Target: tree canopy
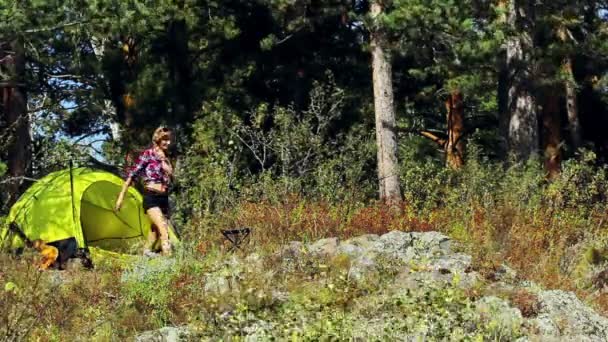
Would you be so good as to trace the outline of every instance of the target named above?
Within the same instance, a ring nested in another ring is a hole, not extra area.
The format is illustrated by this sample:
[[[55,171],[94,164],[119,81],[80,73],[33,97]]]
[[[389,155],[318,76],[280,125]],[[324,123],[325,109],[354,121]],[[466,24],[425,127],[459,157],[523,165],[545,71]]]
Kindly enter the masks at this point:
[[[335,0],[329,1],[293,0],[222,1],[198,0],[150,1],[4,0],[0,5],[0,81],[2,92],[2,135],[6,141],[1,152],[6,179],[45,174],[64,159],[91,155],[122,168],[127,156],[148,144],[150,132],[161,123],[173,127],[177,134],[179,156],[197,156],[209,162],[224,160],[224,173],[255,176],[271,168],[312,158],[302,151],[321,150],[320,144],[331,142],[345,148],[347,139],[369,139],[374,122],[370,34],[381,28],[386,34],[386,48],[390,58],[399,153],[403,158],[450,159],[451,148],[436,150],[436,144],[473,143],[484,156],[496,161],[507,161],[510,154],[561,159],[574,157],[578,148],[594,149],[603,163],[608,156],[608,141],[602,129],[608,121],[606,85],[607,55],[607,1],[575,1],[531,2],[511,0],[479,1],[394,0],[390,1]],[[295,125],[317,136],[292,147],[297,156],[288,157],[278,139],[279,125]],[[462,109],[455,118],[445,103],[462,98]],[[381,4],[384,12],[372,19],[370,5]],[[535,141],[524,154],[516,141]],[[268,148],[265,161],[259,162],[258,148]],[[464,144],[454,149],[466,160]],[[21,107],[16,106],[15,93],[25,100]],[[26,159],[23,165],[16,163],[16,158]]]

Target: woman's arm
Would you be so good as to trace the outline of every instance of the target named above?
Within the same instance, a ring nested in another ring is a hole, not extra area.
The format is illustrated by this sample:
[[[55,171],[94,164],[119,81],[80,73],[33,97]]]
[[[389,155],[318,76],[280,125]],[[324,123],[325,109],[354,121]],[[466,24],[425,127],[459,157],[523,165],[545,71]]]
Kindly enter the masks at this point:
[[[115,208],[116,211],[119,211],[121,209],[125,194],[132,181],[132,176],[129,176],[125,181],[122,188],[116,201]]]
[[[122,205],[123,199],[124,201],[124,196],[132,182],[139,174],[145,167],[149,161],[149,157],[145,151],[138,157],[138,158],[134,166],[128,174],[128,176],[124,183],[115,205],[115,211],[119,211]]]

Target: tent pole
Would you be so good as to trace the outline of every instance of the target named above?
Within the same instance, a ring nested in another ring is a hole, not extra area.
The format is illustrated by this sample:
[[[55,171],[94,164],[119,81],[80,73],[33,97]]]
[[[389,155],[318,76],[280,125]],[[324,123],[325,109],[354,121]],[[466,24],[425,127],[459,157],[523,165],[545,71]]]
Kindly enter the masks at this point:
[[[71,206],[72,208],[73,225],[74,229],[77,227],[76,222],[76,216],[74,198],[74,191],[73,170],[73,159],[70,159],[69,162],[70,185]],[[86,247],[86,242],[83,236],[81,236],[83,241],[84,246],[82,247]]]

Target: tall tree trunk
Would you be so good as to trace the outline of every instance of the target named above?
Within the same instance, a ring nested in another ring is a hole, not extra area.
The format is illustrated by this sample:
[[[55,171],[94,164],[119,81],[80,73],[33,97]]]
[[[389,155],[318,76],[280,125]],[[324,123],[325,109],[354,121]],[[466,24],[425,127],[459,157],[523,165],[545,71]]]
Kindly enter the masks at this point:
[[[561,142],[560,131],[561,126],[560,119],[560,112],[559,97],[560,91],[555,87],[545,88],[543,93],[542,118],[542,123],[543,131],[542,131],[544,155],[544,164],[548,179],[554,179],[560,174],[561,155],[560,140]]]
[[[581,127],[579,119],[578,110],[576,85],[573,73],[572,58],[568,54],[564,59],[562,65],[562,71],[566,78],[564,85],[565,90],[567,115],[572,146],[575,151],[582,146],[582,138]],[[567,28],[562,25],[557,29],[557,35],[560,41],[564,44],[567,42]]]
[[[378,167],[379,189],[379,198],[393,206],[401,202],[401,195],[398,168],[396,126],[392,80],[392,70],[390,53],[387,47],[387,39],[382,29],[376,25],[375,29],[371,30],[371,35],[370,39],[371,45],[374,100]],[[382,3],[375,1],[371,5],[371,14],[374,19],[383,12]]]
[[[507,106],[508,116],[508,138],[509,152],[519,160],[525,160],[537,153],[539,148],[538,127],[538,120],[535,101],[533,94],[532,76],[533,26],[533,15],[532,6],[528,0],[511,0],[509,4],[508,23],[515,34],[508,38],[506,50],[509,85]]]
[[[582,131],[579,118],[577,99],[578,98],[573,76],[572,63],[572,59],[568,56],[563,63],[563,70],[568,79],[566,81],[564,85],[566,96],[566,100],[567,116],[569,125],[569,129],[572,142],[573,149],[576,150],[582,146]]]
[[[497,67],[498,75],[497,98],[500,141],[500,153],[505,155],[508,151],[509,113],[508,107],[509,87],[509,72],[507,66],[507,61],[506,44],[504,44],[498,53],[498,63]],[[500,12],[498,19],[497,20],[498,25],[507,25],[507,20],[508,0],[498,0],[497,7]]]
[[[170,93],[174,94],[171,97],[171,109],[176,122],[186,122],[192,117],[191,92],[192,81],[190,64],[188,60],[189,53],[188,48],[188,33],[186,21],[182,19],[172,21],[169,25],[169,30],[168,64],[170,75],[172,88]]]
[[[7,205],[12,205],[17,199],[23,189],[23,177],[27,176],[29,172],[31,163],[31,147],[30,124],[27,108],[27,97],[25,84],[25,51],[21,40],[17,39],[10,43],[10,50],[4,59],[4,63],[10,79],[4,88],[3,95],[3,108],[6,124],[9,131],[9,139],[7,148],[8,156],[7,158],[8,176],[14,180],[8,183],[8,200]]]
[[[458,90],[453,90],[446,101],[448,132],[448,138],[445,146],[446,160],[447,166],[453,169],[460,169],[464,164],[464,156],[465,142],[463,138],[464,130],[464,115],[463,98],[462,93]]]

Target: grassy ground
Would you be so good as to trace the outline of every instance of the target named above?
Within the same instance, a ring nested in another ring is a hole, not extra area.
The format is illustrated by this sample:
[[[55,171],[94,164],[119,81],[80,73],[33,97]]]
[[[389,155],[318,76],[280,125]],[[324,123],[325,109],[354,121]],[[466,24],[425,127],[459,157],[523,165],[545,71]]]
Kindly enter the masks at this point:
[[[463,293],[438,289],[409,303],[383,291],[399,265],[387,266],[382,275],[364,284],[347,281],[343,275],[349,264],[341,260],[332,260],[329,265],[311,259],[288,271],[282,271],[281,261],[272,256],[280,247],[293,240],[308,242],[327,237],[347,238],[364,234],[382,234],[391,230],[414,231],[440,231],[461,242],[473,259],[476,270],[489,278],[500,264],[507,263],[523,278],[535,281],[546,288],[570,290],[603,314],[608,314],[608,295],[600,290],[606,281],[597,274],[608,261],[607,239],[606,170],[583,164],[565,165],[561,178],[548,184],[539,172],[523,168],[506,170],[480,167],[471,162],[456,183],[452,176],[419,174],[406,181],[406,200],[398,213],[376,203],[349,202],[333,203],[290,195],[282,196],[280,201],[238,202],[229,209],[210,214],[192,216],[183,228],[183,246],[172,261],[155,261],[151,266],[144,262],[129,266],[111,261],[99,263],[93,271],[38,272],[33,266],[37,257],[29,253],[18,259],[0,253],[0,340],[10,337],[27,337],[34,340],[123,340],[143,331],[170,325],[188,325],[197,327],[202,335],[212,339],[236,336],[254,322],[280,322],[279,327],[265,327],[273,334],[312,340],[356,331],[360,324],[353,313],[372,316],[383,311],[394,313],[393,328],[382,326],[383,332],[398,328],[413,331],[430,322],[400,320],[399,312],[410,311],[417,307],[455,301],[454,311],[468,317],[468,300],[481,295],[474,291]],[[218,230],[241,226],[253,227],[251,239],[242,251],[227,255],[225,241]],[[525,311],[533,310],[533,301],[526,292],[505,295],[511,302]],[[243,269],[231,261],[233,257],[244,257],[253,252],[260,256],[261,266]],[[469,338],[494,338],[497,334],[480,323],[480,328]],[[212,275],[234,280],[229,285],[230,295],[212,289],[222,287]],[[458,320],[454,322],[466,336],[469,332]],[[434,318],[441,321],[441,309]],[[419,177],[418,187],[412,179]]]

